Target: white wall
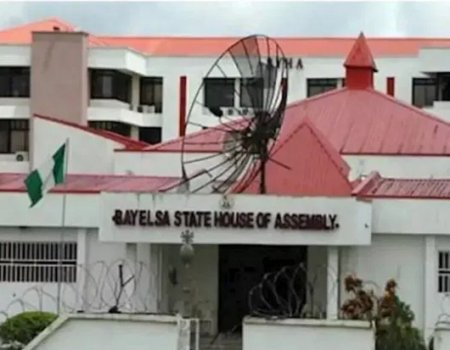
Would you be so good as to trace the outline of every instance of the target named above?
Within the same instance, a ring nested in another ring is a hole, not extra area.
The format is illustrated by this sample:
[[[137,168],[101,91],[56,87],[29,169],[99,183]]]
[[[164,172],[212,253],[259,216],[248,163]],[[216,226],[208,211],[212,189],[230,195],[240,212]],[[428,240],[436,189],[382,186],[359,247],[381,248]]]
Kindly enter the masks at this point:
[[[437,325],[436,329],[433,336],[434,336],[434,350],[445,350],[450,349],[450,327],[448,323],[442,323],[438,325]]]
[[[424,179],[433,178],[450,178],[450,165],[448,161],[448,157],[431,156],[382,156],[360,155],[344,155],[343,157],[351,169],[349,177],[354,179],[362,175],[367,176],[373,171],[379,172],[383,177],[404,178],[420,178]]]
[[[218,273],[219,269],[218,261],[219,257],[218,252],[219,247],[216,245],[197,245],[195,248],[195,256],[191,267],[192,275],[192,298],[197,310],[193,310],[194,314],[193,317],[198,317],[205,321],[205,326],[214,335],[217,329],[218,305],[219,281]],[[186,279],[186,270],[181,261],[179,250],[181,245],[169,245],[166,251],[169,258],[168,262],[168,266],[175,268],[177,272],[178,284],[176,285],[169,284],[170,311],[174,313],[183,311],[183,293],[182,289]],[[168,279],[167,273],[163,278]]]
[[[124,147],[118,143],[86,131],[60,123],[46,120],[39,118],[33,118],[32,128],[33,132],[32,163],[33,167],[38,166],[50,158],[53,154],[68,138],[70,139],[69,152],[69,173],[84,174],[112,174],[114,169],[113,160],[113,150]]]
[[[450,165],[447,157],[395,156],[347,155],[343,155],[344,159],[351,168],[349,176],[351,180],[355,179],[361,176],[366,176],[375,171],[379,172],[383,177],[404,178],[450,178]],[[114,172],[117,174],[124,174],[177,177],[181,177],[181,166],[183,162],[181,152],[124,152],[114,152]],[[195,174],[195,169],[199,170],[204,169],[212,169],[218,164],[224,161],[219,157],[210,157],[210,159],[200,160],[208,157],[209,153],[188,153],[184,155],[184,162],[191,160],[199,160],[195,163],[191,163],[186,165],[188,171]],[[220,174],[220,166],[215,171]],[[158,168],[153,165],[158,163]],[[225,164],[229,167],[229,162]]]
[[[352,198],[302,197],[283,197],[266,195],[263,202],[255,195],[237,195],[228,197],[231,203],[230,212],[253,213],[255,222],[257,217],[268,217],[267,226],[259,229],[255,225],[251,228],[236,229],[231,227],[214,226],[214,211],[223,212],[221,205],[224,196],[213,194],[205,195],[185,194],[144,194],[102,193],[100,239],[105,241],[124,242],[171,243],[180,243],[180,232],[187,228],[195,231],[195,244],[241,244],[296,245],[370,245],[371,233],[371,204]],[[297,213],[337,215],[339,227],[331,231],[323,230],[301,230],[301,235],[298,230],[286,230],[275,227],[277,214],[283,215],[288,213]],[[167,210],[170,222],[170,226],[161,226],[154,230],[137,225],[116,225],[112,218],[117,210],[144,210],[148,211]],[[195,227],[188,224],[177,227],[174,220],[174,211],[185,211],[187,207],[191,211],[205,211],[211,213],[211,227]]]
[[[114,300],[117,295],[120,282],[118,271],[118,266],[123,264],[124,278],[134,274],[135,279],[122,296],[120,306],[129,307],[128,302],[133,301],[134,307],[140,311],[149,311],[148,298],[154,298],[152,291],[155,286],[145,279],[152,275],[152,266],[144,259],[149,257],[149,253],[140,255],[141,260],[128,259],[126,255],[126,244],[120,243],[108,243],[98,242],[98,230],[88,230],[68,228],[63,231],[54,228],[0,227],[0,241],[49,242],[60,242],[61,238],[66,242],[77,242],[77,283],[64,283],[61,287],[62,309],[71,312],[79,310],[92,311],[106,311],[115,304]],[[58,283],[20,282],[1,282],[0,287],[0,319],[28,310],[40,310],[56,312]],[[145,297],[137,293],[145,291]]]
[[[425,308],[424,304],[425,298],[425,276],[424,271],[425,251],[424,236],[374,234],[372,238],[372,245],[365,247],[354,247],[342,249],[341,264],[341,281],[349,274],[354,274],[368,283],[368,287],[372,287],[378,295],[383,295],[385,283],[393,277],[398,282],[398,295],[406,303],[411,305],[412,310],[416,316],[415,323],[420,329],[424,329],[424,322]],[[343,302],[349,297],[346,293],[342,293],[341,302]]]
[[[29,344],[25,349],[54,350],[64,349],[69,350],[96,350],[100,348],[114,350],[121,350],[125,349],[134,350],[154,349],[185,350],[179,347],[180,341],[189,343],[189,334],[180,331],[184,325],[183,321],[175,317],[152,315],[113,315],[109,314],[97,315],[85,315],[74,315],[67,318],[63,316],[55,322]]]
[[[370,327],[369,322],[361,321],[346,321],[312,320],[293,319],[277,320],[246,318],[243,324],[243,350],[268,350],[273,349],[294,350],[301,349],[328,350],[374,350],[374,332]]]

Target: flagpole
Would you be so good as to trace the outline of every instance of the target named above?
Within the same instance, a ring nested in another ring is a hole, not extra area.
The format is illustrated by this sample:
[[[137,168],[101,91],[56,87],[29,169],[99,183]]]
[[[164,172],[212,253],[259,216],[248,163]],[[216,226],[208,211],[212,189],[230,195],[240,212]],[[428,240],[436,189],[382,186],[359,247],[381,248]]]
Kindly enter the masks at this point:
[[[65,220],[66,212],[66,206],[67,192],[65,188],[63,192],[62,207],[62,215],[61,222],[62,226],[60,232],[60,239],[58,253],[58,265],[57,298],[57,313],[59,316],[61,309],[61,300],[62,278],[63,274],[62,273],[62,265],[64,245]],[[65,152],[64,156],[65,160],[64,167],[64,187],[67,182],[68,173],[69,157],[69,138],[67,138],[65,142]]]

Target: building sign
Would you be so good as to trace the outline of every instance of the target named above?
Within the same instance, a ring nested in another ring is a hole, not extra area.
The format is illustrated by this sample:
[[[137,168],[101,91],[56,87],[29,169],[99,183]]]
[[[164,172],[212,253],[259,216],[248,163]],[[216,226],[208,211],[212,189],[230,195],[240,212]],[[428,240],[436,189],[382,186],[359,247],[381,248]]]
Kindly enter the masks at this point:
[[[338,229],[339,226],[337,214],[282,213],[258,212],[207,211],[179,211],[157,210],[153,211],[149,210],[136,210],[130,209],[124,210],[116,209],[112,218],[115,225],[120,226],[165,227],[206,228],[252,229],[266,229],[270,228],[282,230],[316,230],[329,231]]]
[[[303,63],[302,58],[291,58],[293,57],[285,58],[278,58],[280,57],[273,58],[269,57],[268,59],[267,57],[267,64],[272,67],[280,68],[282,60],[286,66],[288,68],[286,69],[291,69],[302,70],[303,68]]]

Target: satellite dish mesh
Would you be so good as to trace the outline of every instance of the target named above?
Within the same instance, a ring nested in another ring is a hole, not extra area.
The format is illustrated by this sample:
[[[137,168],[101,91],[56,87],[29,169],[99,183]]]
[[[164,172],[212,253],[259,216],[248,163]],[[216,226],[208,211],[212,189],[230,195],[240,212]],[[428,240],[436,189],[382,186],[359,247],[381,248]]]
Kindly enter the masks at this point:
[[[275,142],[282,124],[287,100],[287,84],[288,72],[286,60],[281,48],[276,41],[266,36],[255,35],[239,40],[230,47],[214,62],[197,91],[190,106],[186,124],[186,135],[183,140],[181,160],[182,180],[183,184],[179,188],[192,193],[205,192],[223,193],[244,191],[256,177],[260,177],[259,193],[266,193],[266,178],[265,169]]]

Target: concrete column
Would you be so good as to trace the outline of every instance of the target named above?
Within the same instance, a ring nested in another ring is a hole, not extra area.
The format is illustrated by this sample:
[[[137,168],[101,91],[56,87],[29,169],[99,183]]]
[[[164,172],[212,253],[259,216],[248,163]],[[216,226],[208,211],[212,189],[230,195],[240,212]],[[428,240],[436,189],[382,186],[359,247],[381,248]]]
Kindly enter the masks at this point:
[[[437,263],[436,240],[435,236],[425,236],[425,253],[424,276],[424,324],[425,322],[424,336],[427,343],[434,330],[435,324],[437,318],[436,309],[437,299],[437,274],[438,268]]]
[[[87,282],[88,247],[87,242],[87,229],[79,229],[77,233],[77,291],[78,293],[77,298],[77,302],[78,308],[84,311],[86,308]]]
[[[139,127],[137,126],[131,126],[130,131],[130,138],[131,138],[135,140],[139,140]]]
[[[139,106],[140,94],[140,76],[138,75],[133,74],[132,76],[131,89],[131,105],[134,111],[136,111],[138,104]]]
[[[332,246],[328,247],[327,254],[327,313],[327,319],[338,319],[339,303],[339,284],[338,286],[339,278],[339,247]]]

